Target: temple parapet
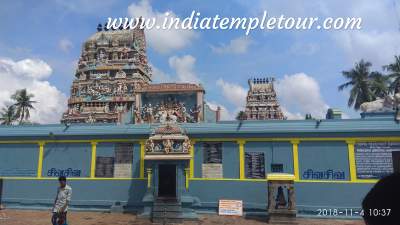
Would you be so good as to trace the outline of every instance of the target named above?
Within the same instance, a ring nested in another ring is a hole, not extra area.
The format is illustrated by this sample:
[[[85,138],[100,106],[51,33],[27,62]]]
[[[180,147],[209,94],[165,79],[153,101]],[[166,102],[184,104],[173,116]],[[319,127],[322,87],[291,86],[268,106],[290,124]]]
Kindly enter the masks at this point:
[[[145,85],[136,90],[136,104],[134,112],[135,123],[164,123],[168,117],[174,122],[185,123],[195,123],[204,121],[204,88],[200,85],[188,83],[162,83],[160,84],[153,84]]]

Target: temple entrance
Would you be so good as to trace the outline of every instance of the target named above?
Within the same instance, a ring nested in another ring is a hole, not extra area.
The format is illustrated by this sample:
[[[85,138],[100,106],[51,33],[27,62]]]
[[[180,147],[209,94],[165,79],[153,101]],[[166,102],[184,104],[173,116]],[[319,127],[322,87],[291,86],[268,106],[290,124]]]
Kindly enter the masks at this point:
[[[171,198],[176,198],[176,165],[170,164],[163,164],[159,165],[158,188],[158,197]]]

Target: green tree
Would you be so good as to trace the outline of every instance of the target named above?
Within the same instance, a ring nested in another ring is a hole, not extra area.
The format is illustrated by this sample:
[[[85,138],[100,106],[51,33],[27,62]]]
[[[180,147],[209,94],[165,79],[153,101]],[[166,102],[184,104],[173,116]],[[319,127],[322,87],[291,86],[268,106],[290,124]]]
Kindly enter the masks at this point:
[[[15,111],[15,106],[13,105],[8,105],[10,106],[3,107],[2,112],[0,114],[0,120],[2,125],[10,125],[14,122],[16,118]]]
[[[348,71],[343,71],[342,74],[348,81],[338,87],[339,92],[346,88],[351,87],[350,94],[348,101],[348,107],[354,107],[355,110],[359,110],[361,103],[372,101],[376,99],[375,95],[371,89],[371,81],[372,77],[375,72],[371,73],[370,68],[372,64],[363,60],[355,64],[355,67]]]
[[[30,116],[30,109],[34,109],[33,104],[37,102],[32,100],[31,100],[34,96],[33,94],[29,94],[26,89],[20,89],[22,90],[17,90],[16,93],[11,96],[11,97],[15,102],[14,107],[15,105],[16,111],[16,119],[17,117],[19,119],[19,123],[22,124],[24,120],[29,120]]]
[[[240,111],[237,113],[236,120],[242,121],[246,119],[246,115],[244,111]]]
[[[314,119],[311,114],[306,114],[305,116],[305,120],[310,120]]]
[[[383,98],[389,94],[390,79],[389,76],[384,75],[378,72],[372,72],[370,76],[370,89],[373,94],[374,97],[377,98],[375,97]]]
[[[392,63],[387,65],[383,66],[384,70],[388,71],[389,73],[388,75],[391,80],[391,82],[389,88],[390,92],[394,92],[395,93],[400,91],[400,56],[395,56],[395,62]]]

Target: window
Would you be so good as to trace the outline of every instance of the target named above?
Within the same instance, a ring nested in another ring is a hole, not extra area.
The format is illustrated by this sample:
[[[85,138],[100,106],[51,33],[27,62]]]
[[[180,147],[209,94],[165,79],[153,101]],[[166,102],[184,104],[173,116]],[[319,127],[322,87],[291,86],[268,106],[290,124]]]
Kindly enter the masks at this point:
[[[246,178],[253,179],[264,179],[265,177],[265,162],[264,153],[260,152],[246,152],[245,155],[245,162]]]
[[[203,146],[203,156],[202,173],[202,177],[205,178],[222,178],[223,176],[222,155],[222,143],[204,143]]]
[[[283,164],[271,164],[271,172],[276,173],[282,173],[283,171]]]

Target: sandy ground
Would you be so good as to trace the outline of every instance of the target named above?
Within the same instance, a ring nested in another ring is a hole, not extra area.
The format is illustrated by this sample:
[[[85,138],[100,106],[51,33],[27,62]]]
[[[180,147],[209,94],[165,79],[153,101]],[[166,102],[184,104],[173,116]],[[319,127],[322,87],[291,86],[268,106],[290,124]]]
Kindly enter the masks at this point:
[[[137,216],[130,214],[106,213],[98,212],[68,212],[68,225],[106,225],[110,224],[143,225],[148,225],[153,224],[148,220],[135,218]],[[7,209],[0,211],[0,225],[42,225],[51,224],[50,221],[51,214],[47,211],[14,210]],[[183,223],[189,225],[240,225],[244,224],[255,225],[267,224],[265,220],[261,218],[256,219],[231,217],[225,217],[214,215],[201,215],[199,221],[190,221]],[[362,220],[339,220],[317,219],[310,219],[298,218],[297,220],[299,225],[363,225]]]

